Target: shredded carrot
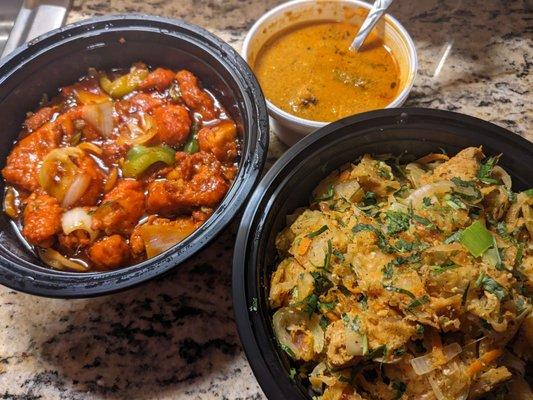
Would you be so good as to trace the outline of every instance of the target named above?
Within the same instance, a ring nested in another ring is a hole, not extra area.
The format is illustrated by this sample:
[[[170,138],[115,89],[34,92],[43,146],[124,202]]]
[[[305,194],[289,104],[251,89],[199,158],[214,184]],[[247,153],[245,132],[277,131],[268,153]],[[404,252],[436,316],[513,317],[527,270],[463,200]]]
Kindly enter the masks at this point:
[[[312,240],[307,237],[303,237],[300,241],[299,245],[298,246],[298,254],[301,255],[305,255],[310,247],[311,241]]]
[[[494,361],[502,355],[503,351],[500,349],[496,349],[487,352],[477,360],[476,360],[470,364],[466,371],[466,375],[472,376],[476,374],[481,371],[484,367]]]

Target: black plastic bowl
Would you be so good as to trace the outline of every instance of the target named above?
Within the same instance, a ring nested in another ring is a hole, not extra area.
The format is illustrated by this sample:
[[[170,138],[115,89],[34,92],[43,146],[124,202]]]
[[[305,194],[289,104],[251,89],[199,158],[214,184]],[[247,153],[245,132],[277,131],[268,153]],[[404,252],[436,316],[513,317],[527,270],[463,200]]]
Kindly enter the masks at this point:
[[[533,144],[507,130],[476,118],[451,112],[426,109],[389,109],[369,112],[335,122],[313,133],[299,142],[281,157],[262,180],[252,196],[243,215],[235,250],[233,274],[233,301],[239,333],[250,364],[263,390],[270,399],[310,399],[306,389],[289,378],[289,359],[276,345],[271,324],[271,312],[267,303],[270,277],[276,265],[275,237],[286,225],[285,216],[299,207],[307,205],[311,193],[321,179],[327,176],[331,171],[365,153],[376,154],[389,153],[399,155],[406,153],[418,156],[443,149],[452,155],[465,147],[482,145],[485,153],[491,155],[503,153],[500,163],[512,176],[515,190],[522,190],[533,186]]]
[[[214,93],[234,119],[239,127],[242,144],[242,153],[239,164],[239,171],[231,188],[212,216],[196,231],[184,241],[158,256],[133,266],[109,272],[85,273],[70,273],[53,270],[43,265],[30,250],[22,245],[8,219],[3,213],[0,217],[0,283],[18,290],[38,295],[53,297],[85,297],[105,294],[132,286],[166,272],[192,256],[216,236],[236,214],[256,185],[266,158],[268,143],[268,118],[264,98],[255,77],[245,62],[229,45],[203,29],[182,21],[142,15],[120,15],[87,20],[51,32],[23,46],[0,62],[0,120],[3,124],[0,139],[0,167],[4,167],[6,158],[18,134],[26,112],[36,108],[43,94],[56,95],[59,87],[73,83],[91,67],[106,69],[130,66],[133,62],[142,61],[154,66],[166,66],[174,69],[185,68],[197,75],[205,86]]]

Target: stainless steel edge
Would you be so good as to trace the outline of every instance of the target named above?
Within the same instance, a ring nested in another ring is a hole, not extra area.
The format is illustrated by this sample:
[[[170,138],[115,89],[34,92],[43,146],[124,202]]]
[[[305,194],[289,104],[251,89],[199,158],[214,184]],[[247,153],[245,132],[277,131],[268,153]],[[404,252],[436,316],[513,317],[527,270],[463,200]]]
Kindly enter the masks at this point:
[[[24,0],[11,30],[7,41],[2,52],[2,57],[10,53],[16,48],[26,42],[51,30],[61,27],[65,20],[70,7],[70,0]]]

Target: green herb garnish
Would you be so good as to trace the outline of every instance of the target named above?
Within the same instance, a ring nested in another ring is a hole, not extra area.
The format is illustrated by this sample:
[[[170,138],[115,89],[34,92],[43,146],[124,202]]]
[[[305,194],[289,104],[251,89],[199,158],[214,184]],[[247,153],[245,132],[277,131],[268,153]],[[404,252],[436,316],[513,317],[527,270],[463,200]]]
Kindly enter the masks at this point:
[[[327,229],[328,231],[328,227],[327,225],[323,225],[322,227],[317,230],[310,233],[306,235],[308,238],[312,238],[317,236],[326,231]]]
[[[387,232],[392,235],[407,230],[409,227],[409,215],[402,212],[396,211],[388,211],[386,212]]]
[[[449,260],[446,261],[446,262],[441,265],[434,268],[433,268],[432,272],[435,274],[440,274],[448,270],[454,269],[459,267],[459,265],[455,264],[453,261]]]
[[[417,298],[410,302],[406,309],[409,311],[410,311],[423,305],[424,304],[428,303],[430,300],[429,296],[425,295],[422,296],[418,298]]]
[[[334,195],[334,189],[332,185],[329,185],[327,192],[321,195],[316,197],[313,202],[327,201],[328,200],[332,199]]]
[[[493,294],[501,301],[506,297],[507,293],[504,287],[499,284],[499,283],[489,276],[487,275],[483,275],[481,279],[480,286],[486,291]]]
[[[253,312],[257,312],[258,310],[258,299],[255,297],[253,297],[251,303],[250,308],[249,306],[249,311]]]
[[[487,157],[481,165],[477,173],[477,178],[482,182],[486,184],[497,184],[498,182],[497,180],[491,177],[492,170],[498,161],[499,157]]]
[[[400,293],[406,295],[412,299],[416,299],[416,297],[413,293],[408,290],[398,287],[391,285],[385,285],[384,283],[383,288],[388,291]]]

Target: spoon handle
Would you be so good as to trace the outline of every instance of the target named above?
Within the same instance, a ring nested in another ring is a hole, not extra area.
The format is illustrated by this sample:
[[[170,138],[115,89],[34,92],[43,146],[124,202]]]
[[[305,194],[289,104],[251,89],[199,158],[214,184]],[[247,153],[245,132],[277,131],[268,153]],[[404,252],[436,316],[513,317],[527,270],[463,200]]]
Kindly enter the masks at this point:
[[[360,48],[373,28],[392,3],[394,0],[376,0],[373,5],[362,25],[358,33],[350,46],[349,50],[359,51]]]

